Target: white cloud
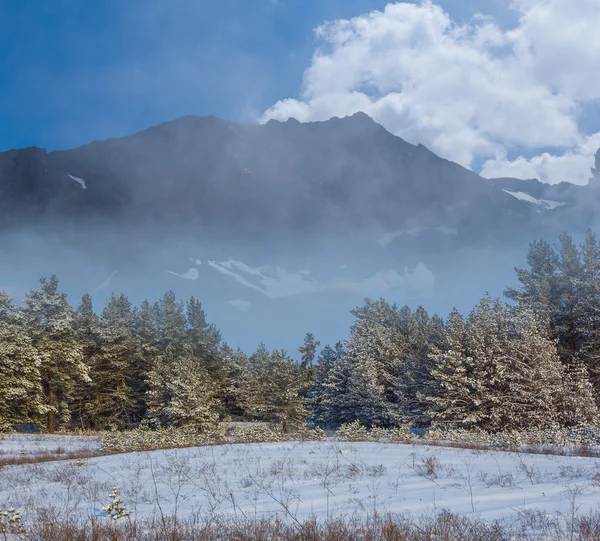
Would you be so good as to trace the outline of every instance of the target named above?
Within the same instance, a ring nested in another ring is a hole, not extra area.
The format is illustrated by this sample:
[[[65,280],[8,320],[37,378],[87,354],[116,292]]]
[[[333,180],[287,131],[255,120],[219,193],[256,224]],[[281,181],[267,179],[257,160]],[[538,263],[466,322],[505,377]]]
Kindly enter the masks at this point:
[[[228,304],[237,309],[243,312],[247,311],[250,308],[251,304],[249,301],[244,300],[240,299],[238,299],[234,300],[228,301]]]
[[[600,132],[590,136],[584,137],[582,143],[575,148],[567,150],[562,154],[552,154],[545,152],[540,155],[529,158],[519,157],[513,161],[509,160],[504,152],[499,153],[494,159],[487,160],[482,167],[481,174],[487,178],[500,177],[537,178],[543,182],[554,184],[563,181],[568,181],[577,184],[585,184],[591,175],[591,168],[594,163],[595,152],[600,148]]]
[[[599,0],[516,0],[511,7],[519,11],[519,20],[515,28],[504,30],[491,18],[476,16],[465,25],[455,24],[447,12],[430,2],[388,4],[383,11],[376,11],[347,20],[327,22],[315,31],[321,43],[304,75],[300,99],[282,99],[264,113],[262,120],[296,118],[301,121],[320,120],[364,111],[393,133],[415,143],[420,142],[445,157],[470,167],[476,158],[493,158],[501,164],[509,149],[566,148],[570,158],[563,162],[569,180],[586,183],[592,163],[589,153],[582,151],[587,139],[580,133],[577,120],[582,104],[600,97],[600,11]],[[544,171],[543,161],[532,159],[529,164],[530,176],[550,179],[550,173]],[[525,167],[515,165],[515,171]]]

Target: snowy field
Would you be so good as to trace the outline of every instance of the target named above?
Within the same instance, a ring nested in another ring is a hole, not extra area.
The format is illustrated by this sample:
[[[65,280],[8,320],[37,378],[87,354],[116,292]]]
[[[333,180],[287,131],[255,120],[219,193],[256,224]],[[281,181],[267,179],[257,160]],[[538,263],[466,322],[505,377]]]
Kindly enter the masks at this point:
[[[4,435],[0,435],[0,460],[12,458],[28,458],[48,456],[59,457],[66,455],[68,453],[75,453],[81,451],[91,451],[100,449],[100,439],[96,437],[82,436],[43,435],[27,434],[8,434]]]
[[[58,518],[102,516],[102,507],[110,502],[111,489],[115,485],[127,509],[139,518],[161,515],[174,515],[183,519],[194,517],[266,518],[276,516],[292,521],[310,518],[365,517],[388,513],[423,515],[445,509],[486,520],[501,519],[510,521],[532,510],[542,510],[547,516],[568,518],[600,510],[600,460],[595,458],[522,454],[368,442],[354,443],[326,442],[245,444],[146,452],[0,468],[0,505],[9,504],[24,513],[37,508],[50,508]],[[71,449],[96,443],[78,438],[42,437],[26,438],[33,451],[52,449],[59,445]],[[0,450],[19,453],[24,437],[0,441]]]

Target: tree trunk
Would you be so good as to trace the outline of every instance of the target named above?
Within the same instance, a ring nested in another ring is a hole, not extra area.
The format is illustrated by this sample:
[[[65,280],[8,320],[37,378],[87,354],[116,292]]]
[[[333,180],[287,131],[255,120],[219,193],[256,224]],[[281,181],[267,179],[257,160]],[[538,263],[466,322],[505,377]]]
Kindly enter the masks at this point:
[[[48,412],[48,430],[51,435],[55,432],[55,410],[54,412],[55,400],[54,385],[51,380],[48,385],[48,402],[51,409]]]

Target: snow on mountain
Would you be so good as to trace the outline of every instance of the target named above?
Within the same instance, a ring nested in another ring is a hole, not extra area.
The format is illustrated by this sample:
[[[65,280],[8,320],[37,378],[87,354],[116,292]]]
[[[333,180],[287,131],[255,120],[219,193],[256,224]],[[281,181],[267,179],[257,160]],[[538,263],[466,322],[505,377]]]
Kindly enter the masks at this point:
[[[279,265],[272,270],[265,266],[259,267],[251,267],[242,262],[231,259],[223,262],[208,261],[209,266],[223,274],[232,277],[240,284],[260,292],[269,298],[276,299],[306,293],[333,291],[344,291],[358,293],[362,295],[381,295],[392,292],[410,296],[428,296],[432,294],[436,276],[421,262],[412,270],[405,267],[404,272],[400,273],[394,269],[388,269],[376,272],[366,278],[346,277],[334,277],[333,279],[320,281],[311,275],[309,269],[303,269],[295,272],[287,270]],[[255,277],[259,278],[258,282]]]
[[[217,271],[232,277],[239,283],[245,286],[256,290],[262,293],[271,299],[275,299],[305,293],[314,292],[320,289],[316,283],[311,277],[299,272],[288,272],[284,268],[277,266],[274,272],[265,267],[253,268],[240,261],[229,259],[228,261],[222,262],[209,261],[208,264]],[[258,283],[253,282],[251,277],[259,277]]]
[[[177,273],[169,270],[167,272],[176,276],[189,280],[197,280],[199,276],[199,272],[197,268],[190,268],[188,271],[182,274]]]
[[[522,201],[536,205],[540,206],[547,210],[552,210],[559,207],[563,206],[567,203],[542,199],[538,199],[524,192],[514,192],[504,189],[503,191]]]
[[[345,278],[336,280],[331,288],[335,289],[353,291],[368,296],[381,295],[389,293],[401,294],[404,296],[432,296],[435,282],[435,276],[423,263],[419,263],[413,270],[409,270],[406,266],[403,274],[399,274],[396,270],[392,269],[377,272],[365,279],[359,280]]]
[[[78,177],[68,174],[69,178],[70,178],[81,185],[82,189],[88,189],[84,180]]]
[[[443,225],[431,228],[423,227],[417,227],[390,232],[385,233],[378,238],[377,241],[383,248],[387,247],[395,238],[402,236],[408,236],[415,237],[424,232],[429,231],[435,231],[443,234],[456,236],[458,232],[456,228],[453,228]]]
[[[242,299],[237,299],[229,301],[228,300],[228,304],[237,309],[243,312],[247,311],[250,308],[251,304],[250,302]]]

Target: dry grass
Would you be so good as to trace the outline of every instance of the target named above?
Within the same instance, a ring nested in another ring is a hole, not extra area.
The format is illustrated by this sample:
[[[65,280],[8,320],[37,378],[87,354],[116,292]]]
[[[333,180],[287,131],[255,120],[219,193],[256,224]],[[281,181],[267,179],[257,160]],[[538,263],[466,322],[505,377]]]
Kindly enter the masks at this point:
[[[99,450],[85,449],[66,452],[60,448],[50,452],[39,453],[35,455],[21,456],[0,457],[0,469],[7,466],[15,466],[69,460],[81,460],[115,453],[107,453]]]
[[[415,520],[405,517],[389,517],[372,519],[365,523],[349,520],[339,520],[325,523],[312,519],[299,524],[290,524],[277,519],[267,520],[226,522],[217,520],[204,524],[157,520],[143,524],[129,523],[119,524],[96,520],[91,520],[85,524],[54,522],[50,516],[40,521],[27,532],[27,539],[34,541],[105,541],[224,541],[228,540],[243,541],[347,541],[351,540],[372,541],[506,541],[510,539],[509,534],[497,523],[491,524],[443,511],[434,517]],[[581,537],[582,541],[593,540],[595,537]]]

